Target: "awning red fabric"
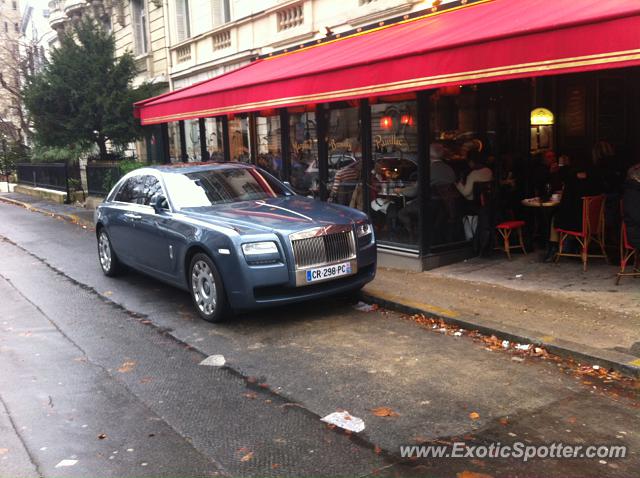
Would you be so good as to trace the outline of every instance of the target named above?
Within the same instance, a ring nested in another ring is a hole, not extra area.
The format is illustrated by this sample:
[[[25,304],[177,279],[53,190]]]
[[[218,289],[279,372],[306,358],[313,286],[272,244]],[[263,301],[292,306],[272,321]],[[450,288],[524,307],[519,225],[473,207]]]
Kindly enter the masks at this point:
[[[135,110],[144,125],[225,114],[331,101],[352,99],[419,90],[448,85],[496,81],[506,79],[640,65],[640,0],[517,0],[486,0],[441,13],[430,14],[418,19],[254,62],[242,68],[204,82],[137,103]]]

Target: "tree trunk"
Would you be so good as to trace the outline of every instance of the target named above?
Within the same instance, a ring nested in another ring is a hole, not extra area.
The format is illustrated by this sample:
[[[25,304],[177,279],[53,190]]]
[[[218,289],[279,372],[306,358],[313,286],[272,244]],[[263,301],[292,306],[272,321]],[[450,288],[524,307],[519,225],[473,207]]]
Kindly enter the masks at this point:
[[[104,136],[100,135],[99,136],[96,140],[96,142],[99,148],[100,159],[101,161],[105,161],[108,159],[107,154],[106,140]]]

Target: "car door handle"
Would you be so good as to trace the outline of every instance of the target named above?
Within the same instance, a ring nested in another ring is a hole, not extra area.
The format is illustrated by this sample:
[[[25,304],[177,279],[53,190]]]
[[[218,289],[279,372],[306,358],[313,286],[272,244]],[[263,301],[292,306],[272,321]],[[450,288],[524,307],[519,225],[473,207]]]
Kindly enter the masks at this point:
[[[131,219],[135,220],[139,220],[142,219],[142,216],[134,213],[125,213],[124,216]]]

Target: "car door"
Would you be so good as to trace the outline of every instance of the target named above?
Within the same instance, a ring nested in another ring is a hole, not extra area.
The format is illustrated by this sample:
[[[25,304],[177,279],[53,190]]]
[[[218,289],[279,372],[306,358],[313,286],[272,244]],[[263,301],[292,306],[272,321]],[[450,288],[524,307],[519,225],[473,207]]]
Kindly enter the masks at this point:
[[[137,263],[137,250],[136,243],[140,240],[136,238],[136,224],[141,217],[140,213],[139,194],[139,176],[130,176],[123,184],[110,204],[108,214],[109,219],[108,226],[108,230],[111,240],[112,246],[117,256],[127,263],[135,266]]]
[[[169,241],[167,225],[172,221],[171,214],[168,208],[161,213],[157,213],[152,206],[152,199],[159,194],[166,196],[159,178],[155,175],[147,174],[139,177],[138,184],[141,207],[137,212],[139,216],[136,220],[135,248],[138,262],[146,269],[162,274],[168,274],[173,271],[175,260],[174,247]]]

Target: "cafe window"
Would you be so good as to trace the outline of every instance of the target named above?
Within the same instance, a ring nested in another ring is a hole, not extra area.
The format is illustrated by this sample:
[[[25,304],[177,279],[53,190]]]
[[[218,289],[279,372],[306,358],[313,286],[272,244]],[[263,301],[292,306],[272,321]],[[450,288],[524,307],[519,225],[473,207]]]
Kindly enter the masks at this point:
[[[172,122],[168,124],[169,148],[169,154],[170,162],[173,163],[182,162],[181,152],[179,126],[179,122]]]
[[[278,178],[282,178],[283,165],[282,160],[281,133],[280,116],[275,113],[256,116],[257,152],[257,165]]]
[[[224,151],[223,130],[222,121],[218,118],[205,118],[206,145],[208,156],[205,160],[218,161],[224,161]]]
[[[327,146],[328,150],[327,179],[326,188],[328,196],[328,201],[344,205],[363,209],[362,198],[362,151],[360,139],[359,114],[359,106],[347,106],[329,109],[327,131]]]
[[[384,242],[397,243],[413,247],[418,245],[420,227],[418,222],[420,206],[418,194],[418,167],[417,144],[416,101],[382,102],[371,105],[371,130],[373,161],[369,180],[371,216],[378,239]]]
[[[303,107],[301,110],[290,109],[289,114],[290,144],[290,154],[291,158],[289,182],[294,190],[299,194],[312,197],[319,197],[319,176],[316,114],[312,111],[305,111]]]
[[[249,120],[248,116],[236,116],[233,118],[228,120],[229,140],[230,150],[230,160],[236,162],[251,163],[251,156],[249,134]]]
[[[199,123],[197,119],[192,120],[185,120],[185,134],[187,157],[187,162],[197,162],[202,161],[200,138]]]

